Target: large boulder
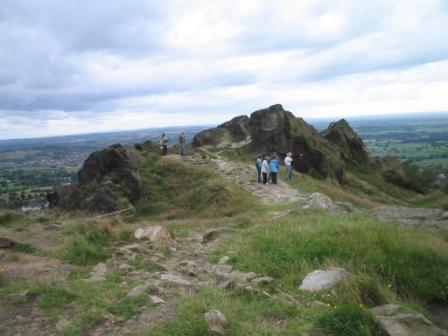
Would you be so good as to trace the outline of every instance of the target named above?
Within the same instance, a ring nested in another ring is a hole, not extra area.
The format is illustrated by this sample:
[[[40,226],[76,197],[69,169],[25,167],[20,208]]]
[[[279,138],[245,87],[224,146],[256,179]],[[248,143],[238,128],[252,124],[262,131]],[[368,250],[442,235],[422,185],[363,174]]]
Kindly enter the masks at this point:
[[[58,206],[69,210],[78,209],[84,209],[93,212],[100,212],[104,213],[111,212],[130,207],[140,199],[141,193],[141,185],[140,178],[135,165],[128,150],[120,144],[116,144],[102,150],[94,152],[87,158],[79,172],[79,183],[69,186],[58,187],[48,198],[51,207]]]
[[[329,289],[347,277],[348,273],[342,268],[330,268],[326,270],[316,270],[308,274],[304,279],[298,289],[309,292],[316,292]]]
[[[336,122],[330,124],[328,128],[320,134],[327,140],[337,145],[339,148],[342,158],[346,161],[356,163],[364,163],[369,161],[370,157],[364,145],[363,141],[359,135],[353,130],[345,119],[341,119],[340,121]]]
[[[234,143],[242,142],[250,137],[250,132],[248,128],[249,118],[244,115],[233,118],[232,120],[231,120],[220,125],[216,128],[209,129],[199,132],[193,139],[193,146],[198,147],[206,145],[218,146],[219,147],[230,146]]]

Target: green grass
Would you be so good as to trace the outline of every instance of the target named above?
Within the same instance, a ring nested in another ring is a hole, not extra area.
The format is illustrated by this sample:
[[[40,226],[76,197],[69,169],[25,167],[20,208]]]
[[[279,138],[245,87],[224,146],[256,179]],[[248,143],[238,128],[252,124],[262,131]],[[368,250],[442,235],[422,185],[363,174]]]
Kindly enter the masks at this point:
[[[169,219],[199,217],[205,218],[227,216],[232,216],[255,207],[255,203],[252,196],[240,187],[226,181],[218,174],[209,168],[198,167],[187,162],[174,159],[169,157],[163,159],[154,154],[147,154],[140,164],[145,193],[138,205],[138,210],[140,217],[146,217],[156,216]]]
[[[122,317],[126,319],[129,319],[137,315],[141,314],[146,304],[148,304],[149,300],[148,296],[145,293],[136,297],[126,297],[121,300],[113,306],[109,308],[109,311],[115,315]]]
[[[270,275],[277,279],[287,288],[294,290],[308,271],[329,266],[340,266],[355,274],[368,274],[379,281],[383,287],[390,288],[399,296],[424,301],[436,299],[447,301],[448,295],[446,286],[448,282],[448,245],[443,239],[421,231],[412,230],[382,223],[364,213],[356,215],[329,215],[313,212],[293,214],[274,223],[249,229],[247,233],[224,243],[227,249],[237,251],[235,255],[235,266],[248,271],[253,271],[261,275]]]
[[[318,329],[321,329],[331,333],[331,335],[340,336],[383,336],[387,335],[381,328],[371,313],[360,308],[359,306],[351,304],[345,304],[325,312],[318,318],[315,324]]]
[[[229,336],[244,335],[278,335],[296,335],[301,334],[311,328],[311,317],[303,317],[299,307],[285,303],[280,300],[263,296],[243,295],[234,292],[226,293],[213,287],[206,287],[199,294],[186,297],[182,302],[174,318],[156,325],[141,335],[148,336],[160,336],[164,335],[181,336],[214,335],[208,329],[203,314],[212,309],[217,309],[225,315],[229,323],[225,335]]]
[[[110,247],[116,238],[108,228],[95,225],[82,224],[74,227],[71,233],[73,237],[68,246],[56,255],[73,264],[80,265],[92,265],[107,258],[110,254]]]

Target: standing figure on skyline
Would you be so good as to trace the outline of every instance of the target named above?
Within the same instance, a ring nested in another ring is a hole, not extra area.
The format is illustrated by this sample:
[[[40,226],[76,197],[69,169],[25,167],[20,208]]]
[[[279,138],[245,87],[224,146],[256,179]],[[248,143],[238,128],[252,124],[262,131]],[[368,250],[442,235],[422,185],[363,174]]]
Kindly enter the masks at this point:
[[[185,152],[185,145],[186,139],[184,131],[181,131],[179,135],[179,154],[182,156],[184,156]]]
[[[165,133],[162,133],[160,137],[160,138],[159,142],[162,147],[162,155],[165,156],[167,155],[168,146],[168,142],[169,140]]]

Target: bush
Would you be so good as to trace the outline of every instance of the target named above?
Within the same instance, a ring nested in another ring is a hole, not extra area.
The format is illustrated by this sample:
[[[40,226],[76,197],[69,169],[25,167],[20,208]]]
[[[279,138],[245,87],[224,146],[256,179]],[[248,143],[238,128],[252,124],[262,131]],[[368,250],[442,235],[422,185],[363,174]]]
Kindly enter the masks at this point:
[[[372,315],[372,314],[365,311],[353,304],[345,304],[328,311],[321,315],[316,321],[315,326],[320,329],[327,331],[336,336],[379,336],[386,335]]]

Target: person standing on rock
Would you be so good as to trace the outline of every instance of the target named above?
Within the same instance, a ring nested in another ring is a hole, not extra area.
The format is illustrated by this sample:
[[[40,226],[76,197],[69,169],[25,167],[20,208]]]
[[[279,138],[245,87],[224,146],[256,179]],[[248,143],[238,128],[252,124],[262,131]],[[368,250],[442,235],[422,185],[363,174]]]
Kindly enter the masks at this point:
[[[257,177],[257,182],[260,183],[262,182],[262,177],[261,179],[262,174],[262,170],[261,172],[263,162],[262,161],[261,156],[262,155],[258,156],[256,161]]]
[[[168,142],[169,140],[165,133],[162,133],[162,134],[159,141],[161,146],[162,146],[162,155],[165,156],[167,155],[168,146]]]
[[[263,176],[263,184],[265,185],[267,184],[267,180],[268,176],[269,166],[266,155],[264,155],[263,158],[262,163],[261,172]]]
[[[181,156],[184,156],[185,152],[185,145],[186,139],[184,131],[181,131],[179,135],[179,152]]]
[[[276,155],[273,155],[273,157],[270,162],[270,168],[271,180],[272,184],[277,184],[278,178],[279,165],[279,161],[277,159]]]
[[[293,159],[292,154],[290,151],[286,156],[284,160],[284,163],[287,169],[288,179],[290,179],[292,178],[292,174],[293,164],[292,166]]]

